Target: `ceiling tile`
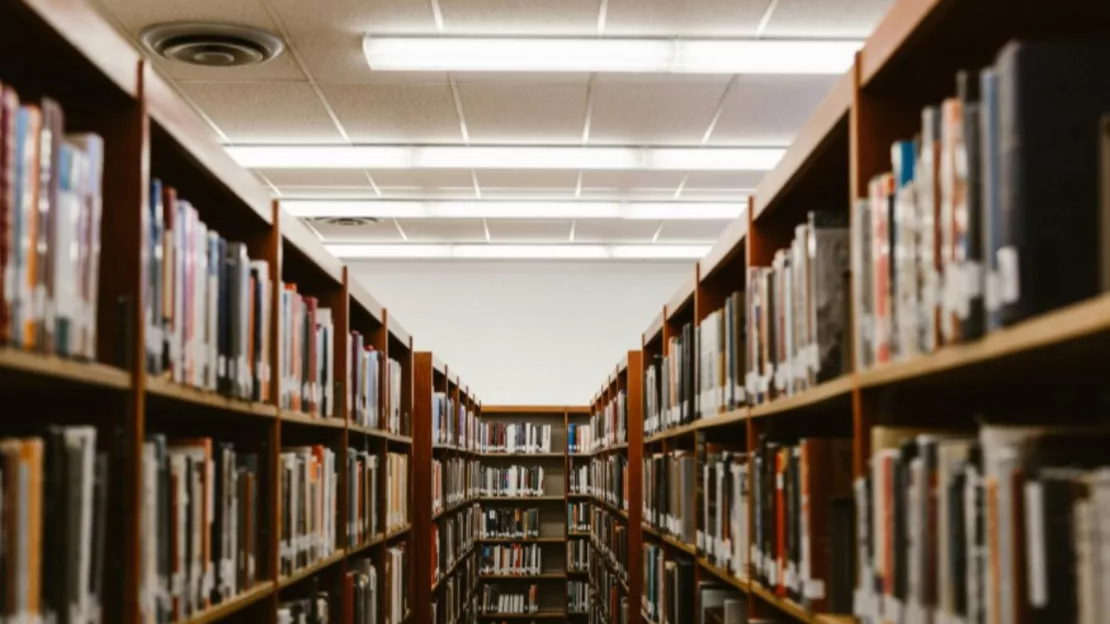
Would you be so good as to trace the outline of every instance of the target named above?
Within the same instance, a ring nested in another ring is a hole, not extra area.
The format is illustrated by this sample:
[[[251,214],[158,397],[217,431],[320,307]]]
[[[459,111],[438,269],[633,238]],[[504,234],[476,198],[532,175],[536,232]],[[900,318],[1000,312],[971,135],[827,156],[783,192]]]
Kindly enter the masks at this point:
[[[390,218],[371,223],[356,225],[340,225],[321,219],[313,219],[308,221],[311,227],[317,231],[326,242],[345,242],[356,243],[360,242],[383,243],[395,243],[404,242],[399,232]]]
[[[728,220],[690,220],[688,221],[666,221],[661,229],[658,242],[677,243],[711,243],[717,240],[729,222]]]
[[[568,242],[572,221],[568,219],[555,219],[551,220],[537,219],[489,219],[488,224],[491,237],[493,243],[534,243]]]
[[[575,242],[588,243],[605,243],[610,242],[633,243],[649,243],[659,225],[659,221],[649,220],[593,219],[581,219],[576,222],[575,233]]]
[[[727,79],[709,79],[702,81],[685,80],[679,89],[674,83],[658,79],[614,80],[606,78],[597,80],[593,88],[593,102],[589,143],[628,144],[698,144],[705,133],[727,84]]]
[[[262,169],[258,171],[276,186],[309,186],[370,187],[370,184],[363,170],[359,169]]]
[[[445,34],[462,35],[498,34],[527,35],[596,35],[599,11],[599,0],[559,0],[555,2],[548,0],[438,0],[443,18]]]
[[[484,227],[480,219],[399,219],[398,221],[409,242],[486,242]]]
[[[576,143],[581,141],[587,96],[587,84],[487,83],[462,82],[458,86],[470,139],[476,142],[512,143],[517,142],[562,143]]]
[[[684,187],[684,194],[687,190],[696,189],[754,189],[762,178],[765,172],[748,172],[693,172],[689,176]]]
[[[574,190],[577,180],[577,172],[573,171],[551,170],[484,170],[476,172],[479,184],[484,191],[487,186],[504,189],[518,188],[524,190],[531,188],[544,189],[557,189],[564,188],[570,191]]]
[[[307,83],[258,83],[189,82],[180,86],[193,100],[234,143],[261,143],[336,142],[343,140],[319,99]]]
[[[724,107],[709,141],[713,145],[742,145],[749,146],[764,145],[785,146],[791,142],[798,131],[840,76],[740,76],[726,97]]]
[[[609,0],[605,35],[640,36],[750,36],[754,34],[770,0]]]
[[[430,3],[426,0],[328,0],[324,3],[301,0],[268,0],[284,24],[290,36],[316,81],[358,83],[370,81],[371,71],[362,52],[362,39],[365,34],[436,34],[436,29]]]
[[[394,142],[419,143],[461,141],[462,135],[449,85],[443,83],[434,85],[371,84],[330,84],[321,87],[333,109],[353,141],[367,143],[383,143]]]
[[[466,170],[446,169],[424,169],[420,170],[370,170],[371,175],[378,186],[383,189],[388,187],[393,188],[401,187],[416,188],[436,188],[469,187],[473,193],[473,186],[470,172]]]
[[[848,37],[865,38],[870,34],[892,4],[892,0],[841,0],[834,2],[827,0],[779,0],[764,33],[768,37]]]
[[[630,189],[640,188],[647,189],[670,189],[672,193],[678,186],[686,175],[684,172],[664,171],[585,171],[582,175],[583,188],[597,188]]]

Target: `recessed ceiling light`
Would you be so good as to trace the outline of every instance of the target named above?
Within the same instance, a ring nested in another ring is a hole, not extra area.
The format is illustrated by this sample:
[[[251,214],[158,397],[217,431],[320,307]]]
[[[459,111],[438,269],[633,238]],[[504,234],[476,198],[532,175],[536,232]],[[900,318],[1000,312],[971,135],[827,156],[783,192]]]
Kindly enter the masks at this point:
[[[381,200],[281,200],[281,207],[295,217],[321,219],[371,219],[394,218],[422,219],[453,218],[496,219],[501,218],[524,219],[573,219],[732,220],[742,215],[747,202],[716,203],[700,202],[651,202],[635,203],[579,201],[575,202],[541,201],[403,201]]]
[[[710,250],[710,245],[594,245],[564,244],[534,245],[492,244],[448,244],[436,245],[414,244],[329,244],[326,249],[339,258],[351,260],[391,258],[420,259],[516,259],[525,260],[548,259],[599,260],[610,259],[676,259],[699,260]]]
[[[515,146],[401,146],[391,145],[361,146],[261,145],[257,146],[226,146],[227,151],[240,166],[257,169],[274,168],[331,169],[464,169],[477,170],[500,169],[712,171],[767,171],[774,168],[785,149],[774,147],[644,147]]]
[[[842,74],[851,67],[855,53],[863,46],[861,41],[829,40],[728,40],[724,39],[536,38],[496,37],[492,38],[394,37],[365,36],[363,50],[372,71],[476,71],[686,73],[717,74]]]

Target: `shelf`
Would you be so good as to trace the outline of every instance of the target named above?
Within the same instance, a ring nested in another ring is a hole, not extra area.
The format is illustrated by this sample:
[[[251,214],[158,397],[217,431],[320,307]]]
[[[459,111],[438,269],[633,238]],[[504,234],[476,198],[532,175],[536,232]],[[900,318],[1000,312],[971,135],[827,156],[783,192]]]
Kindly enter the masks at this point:
[[[411,524],[399,529],[395,529],[395,530],[386,534],[384,541],[387,543],[407,533],[411,530]]]
[[[346,420],[339,418],[325,418],[318,416],[313,416],[299,412],[284,409],[279,412],[281,422],[285,422],[324,428],[337,429],[342,429],[346,428]]]
[[[353,432],[369,436],[409,445],[412,444],[412,437],[387,432],[379,429],[353,423],[349,423],[348,429]]]
[[[187,404],[206,407],[224,411],[270,419],[275,419],[277,412],[275,405],[227,397],[213,392],[180,384],[168,379],[159,377],[147,377],[146,390],[148,395]]]
[[[675,293],[671,296],[666,305],[666,320],[670,321],[686,310],[686,308],[692,306],[695,292],[695,276],[693,274],[683,282]]]
[[[707,416],[695,421],[695,429],[707,429],[728,426],[747,420],[751,415],[751,410],[745,406],[711,416]]]
[[[131,385],[131,375],[127,371],[102,364],[68,359],[53,355],[41,354],[0,346],[0,371],[17,374],[20,378],[15,386],[22,388],[24,384],[57,388],[55,384],[59,382],[88,387],[115,390],[127,390]]]
[[[347,549],[347,555],[352,556],[379,545],[383,544],[386,540],[385,535],[380,533],[368,541],[354,547]]]
[[[436,581],[431,585],[431,592],[434,593],[442,586],[444,581],[452,576],[456,572],[459,565],[475,552],[475,547],[472,545],[468,550],[461,554],[445,573]]]
[[[697,562],[702,568],[711,573],[720,580],[743,592],[748,593],[750,590],[750,582],[746,579],[737,578],[729,571],[713,564],[703,557],[696,557]]]
[[[575,569],[567,568],[567,576],[574,575],[588,575],[590,570],[586,569]]]
[[[472,498],[455,504],[433,514],[432,519],[434,521],[446,515],[471,504],[472,504],[478,500]]]
[[[844,375],[833,380],[820,384],[793,396],[786,396],[750,408],[750,417],[756,418],[821,406],[839,401],[849,401],[852,392],[854,380],[851,375]]]
[[[696,548],[693,545],[687,544],[669,535],[655,529],[646,524],[642,524],[642,531],[646,534],[650,535],[673,547],[678,549],[696,558],[698,556]]]
[[[665,439],[673,438],[689,434],[694,432],[703,425],[701,420],[696,420],[687,424],[665,430],[661,432],[645,438],[644,443],[647,444],[661,441]]]
[[[535,613],[478,613],[478,619],[510,619],[508,620],[519,619],[529,620],[536,619],[562,619],[566,617],[565,611],[542,611]]]
[[[652,321],[647,330],[641,335],[642,345],[644,346],[654,341],[657,337],[661,337],[664,323],[664,315],[662,310]]]
[[[784,613],[801,622],[808,624],[852,624],[857,620],[850,616],[819,614],[814,614],[792,601],[778,596],[758,583],[750,583],[750,592]]]
[[[591,534],[587,531],[588,532],[576,531],[568,531],[567,538],[590,538]]]
[[[320,571],[325,569],[330,566],[343,560],[347,552],[343,549],[339,549],[330,556],[294,572],[292,575],[281,578],[278,585],[279,589],[283,589],[315,574]]]
[[[573,493],[567,493],[566,496],[569,499],[578,499],[593,500],[595,497],[589,494]]]
[[[251,589],[232,597],[226,601],[208,608],[179,623],[180,624],[209,624],[230,616],[246,608],[264,598],[272,595],[274,588],[274,581],[259,582]]]
[[[521,538],[517,539],[511,538],[478,538],[476,542],[483,543],[497,543],[495,544],[509,543],[513,544],[520,543],[563,543],[567,539],[563,537],[540,537],[538,538]]]
[[[543,573],[538,575],[531,575],[479,574],[479,580],[541,580],[566,579],[566,573]]]
[[[561,502],[565,500],[563,496],[546,496],[520,497],[511,497],[483,496],[479,497],[477,501],[502,502],[552,502],[557,501]]]
[[[595,496],[591,498],[597,503],[600,504],[609,510],[621,516],[627,521],[628,519],[628,512],[623,510],[600,497]]]

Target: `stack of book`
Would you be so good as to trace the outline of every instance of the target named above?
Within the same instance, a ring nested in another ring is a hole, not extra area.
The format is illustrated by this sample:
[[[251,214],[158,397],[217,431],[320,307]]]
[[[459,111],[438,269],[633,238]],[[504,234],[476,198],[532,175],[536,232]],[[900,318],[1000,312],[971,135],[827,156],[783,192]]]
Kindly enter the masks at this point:
[[[147,267],[144,297],[146,364],[148,373],[180,383],[237,398],[261,401],[270,401],[270,336],[272,284],[268,262],[249,260],[245,243],[227,241],[201,221],[197,209],[178,196],[175,190],[154,179],[151,183],[146,244],[143,249]],[[317,310],[314,299],[297,308],[298,320],[331,324],[327,310]],[[303,395],[306,406],[314,410],[323,399],[315,394],[316,386],[297,387],[295,396],[292,388],[286,387],[290,402],[296,395],[298,410]],[[314,360],[298,359],[296,371],[306,373],[306,384],[318,381],[317,373],[326,374],[331,369]]]
[[[551,452],[551,425],[544,425],[526,422],[482,422],[479,426],[478,452],[490,454],[514,454],[547,453]]]
[[[357,624],[377,624],[379,620],[378,606],[379,602],[379,576],[376,568],[367,558],[351,562],[351,568],[344,577],[343,582],[342,621]]]
[[[748,520],[749,498],[748,464],[746,452],[729,449],[722,445],[711,443],[705,445],[705,463],[699,479],[701,483],[701,521],[697,534],[697,552],[713,565],[728,571],[737,578],[747,579],[750,550]]]
[[[698,377],[698,389],[696,399],[698,418],[705,418],[746,405],[747,397],[744,382],[746,370],[746,340],[747,336],[746,309],[743,292],[733,292],[725,301],[724,306],[708,315],[697,327]]]
[[[591,485],[590,476],[592,472],[592,465],[581,464],[576,467],[572,467],[569,476],[569,492],[575,494],[592,495],[593,489]]]
[[[594,506],[592,514],[591,537],[595,548],[600,551],[601,555],[607,557],[618,569],[622,578],[627,580],[627,559],[628,535],[627,526],[608,511]]]
[[[1110,46],[1103,40],[1011,43],[1000,51],[993,66],[955,75],[953,96],[922,110],[919,137],[892,145],[892,170],[870,180],[868,200],[859,203],[852,233],[853,305],[860,329],[856,335],[860,369],[930,353],[944,345],[974,340],[986,333],[1104,292],[1106,241],[1100,227],[1100,190],[1098,180],[1099,120],[1110,108],[1110,90],[1094,69],[1110,57]],[[1075,206],[1063,220],[1051,205]],[[1043,93],[1069,94],[1065,97],[1038,98]]]
[[[348,514],[347,523],[348,547],[355,547],[368,541],[379,534],[380,528],[378,517],[379,491],[378,455],[348,447],[347,460]]]
[[[504,467],[481,466],[481,495],[489,497],[538,497],[544,495],[544,468],[540,466],[528,466],[512,465]]]
[[[596,450],[600,448],[606,448],[627,442],[627,393],[622,390],[600,410],[592,414],[590,421],[591,431],[597,436],[596,448],[589,450]]]
[[[665,344],[667,356],[657,356],[645,369],[645,408],[644,435],[648,436],[671,428],[692,422],[697,416],[694,384],[696,347],[694,326],[687,322],[678,335],[672,336]]]
[[[850,368],[846,341],[849,332],[848,323],[849,218],[846,212],[815,211],[809,213],[807,221],[797,226],[791,247],[776,251],[772,267],[750,267],[748,273],[747,306],[747,364],[745,383],[749,400],[755,405],[777,397],[794,395],[824,381],[837,377]]]
[[[640,606],[651,622],[658,624],[663,623],[664,609],[664,596],[663,585],[665,557],[662,545],[645,542],[641,545],[642,553],[642,573],[643,593]]]
[[[793,444],[778,443],[765,438],[760,440],[757,451],[751,461],[751,468],[755,473],[751,504],[753,508],[752,563],[753,579],[780,597],[790,599],[814,611],[847,613],[851,606],[852,543],[852,439],[808,438]]]
[[[567,569],[570,571],[587,571],[590,561],[590,554],[591,550],[588,541],[584,539],[572,539],[567,542]]]
[[[533,614],[539,612],[539,597],[538,586],[534,584],[520,586],[511,590],[505,589],[504,583],[485,583],[482,588],[480,594],[480,609],[483,614]]]
[[[729,586],[724,586],[711,582],[704,581],[698,584],[697,593],[697,602],[699,610],[699,621],[705,624],[743,624],[748,621],[748,598]],[[764,620],[770,622],[778,620]]]
[[[661,531],[674,536],[680,541],[693,546],[696,541],[696,519],[697,497],[695,493],[697,474],[693,453],[681,450],[667,453],[656,453],[644,459],[643,472],[643,509],[645,522]]]
[[[407,587],[410,582],[406,550],[407,546],[406,542],[401,542],[387,549],[385,554],[384,587],[383,594],[385,598],[384,612],[386,616],[383,621],[390,622],[403,622],[410,609],[408,602],[409,592]]]
[[[407,423],[402,423],[401,366],[398,361],[385,358],[383,353],[364,343],[364,338],[358,331],[352,331],[349,337],[351,370],[350,388],[351,392],[351,401],[348,407],[349,416],[356,424],[401,435],[407,434]],[[384,381],[385,392],[381,388]]]
[[[256,454],[237,454],[232,444],[215,442],[210,438],[168,440],[163,435],[153,435],[143,445],[144,505],[141,518],[143,537],[141,551],[143,597],[142,611],[165,621],[184,619],[253,587],[264,566],[265,539],[259,536],[265,525],[260,500],[265,500],[266,492],[262,485],[259,459]]]
[[[298,294],[296,285],[282,282],[281,287],[278,321],[281,359],[278,372],[281,383],[280,406],[284,409],[327,418],[335,416],[334,383],[334,328],[330,309],[320,307],[317,298]]]
[[[331,597],[327,591],[321,591],[316,588],[316,579],[312,579],[311,588],[306,597],[281,601],[277,610],[277,624],[325,624],[329,623],[330,603]]]
[[[281,575],[287,576],[331,555],[336,547],[336,528],[338,483],[335,452],[321,445],[283,448],[280,459],[281,506],[282,516],[279,554]]]
[[[539,544],[498,544],[484,546],[481,551],[481,573],[489,575],[511,575],[530,576],[539,575],[542,570],[542,550]]]
[[[572,613],[584,614],[588,612],[590,601],[590,587],[588,583],[583,581],[569,581],[567,585],[568,595],[568,609]]]
[[[6,229],[0,243],[0,344],[28,350],[90,360],[96,360],[96,335],[104,157],[104,141],[95,134],[66,134],[63,109],[54,101],[44,97],[40,102],[21,101],[13,88],[0,84],[0,221]]]
[[[476,562],[472,557],[461,564],[456,574],[443,581],[443,588],[439,599],[433,601],[431,605],[431,622],[435,624],[453,624],[459,621],[465,611],[474,605],[467,603],[477,574]]]
[[[432,427],[432,441],[435,446],[457,447],[458,438],[455,401],[448,393],[438,392],[433,394]]]
[[[482,514],[479,506],[475,504],[445,518],[438,519],[431,527],[432,533],[431,545],[432,549],[432,559],[435,563],[432,582],[440,581],[452,566],[470,551],[477,536],[478,521]]]
[[[481,524],[481,537],[488,539],[527,539],[540,537],[539,509],[503,508],[505,509],[486,509],[482,511],[483,520]]]
[[[406,528],[409,524],[408,502],[410,494],[409,479],[409,456],[404,453],[390,453],[386,454],[386,532],[393,532]]]
[[[572,423],[568,425],[567,439],[569,454],[587,454],[592,453],[595,449],[597,444],[594,438],[595,431],[591,425],[587,425]]]
[[[595,558],[591,565],[590,577],[597,591],[597,600],[594,604],[594,609],[603,621],[614,622],[627,621],[628,597],[623,585],[621,576],[616,573],[599,558]]]
[[[7,621],[21,620],[98,621],[101,611],[102,586],[105,569],[105,546],[109,460],[107,454],[97,452],[97,431],[92,426],[49,427],[43,437],[0,439],[0,502],[5,513],[0,536],[5,547],[1,557],[6,599],[0,610],[0,619]],[[220,579],[220,590],[236,588],[239,578],[227,578],[226,572]],[[143,546],[156,550],[154,529],[152,525]],[[220,535],[229,528],[221,497]],[[237,558],[241,553],[221,551],[220,556]],[[144,520],[151,520],[156,510],[144,510]],[[159,569],[152,569],[149,579],[156,583]],[[154,563],[154,557],[148,557],[143,563]],[[213,561],[210,557],[203,560],[208,566]]]
[[[627,481],[628,477],[626,456],[621,455],[610,455],[600,459],[596,458],[590,461],[591,479],[590,478],[591,488],[589,493],[623,510],[627,510]]]
[[[567,512],[567,522],[568,530],[578,532],[587,532],[590,530],[591,508],[591,504],[584,502],[569,502]]]
[[[447,507],[453,506],[477,495],[477,486],[480,482],[480,467],[478,461],[459,458],[450,458],[443,461],[432,459],[432,513],[438,513]]]

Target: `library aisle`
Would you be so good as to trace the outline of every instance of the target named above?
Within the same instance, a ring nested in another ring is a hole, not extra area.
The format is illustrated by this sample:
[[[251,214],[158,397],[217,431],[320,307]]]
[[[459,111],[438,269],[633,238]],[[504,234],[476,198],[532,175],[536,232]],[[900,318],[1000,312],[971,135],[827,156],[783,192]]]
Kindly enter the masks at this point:
[[[1104,362],[1110,333],[1110,3],[1070,0],[903,0],[894,2],[729,224],[634,343],[623,348],[592,396],[572,405],[486,405],[462,373],[425,348],[322,241],[321,223],[293,216],[290,198],[210,136],[209,119],[95,7],[82,0],[6,0],[0,10],[0,399],[0,623],[460,624],[557,621],[596,624],[1096,624],[1110,621],[1110,457]],[[681,167],[646,151],[647,174],[704,174],[688,151]],[[667,73],[695,73],[699,55],[676,44]],[[430,157],[431,169],[464,170],[464,188],[497,167],[455,167]],[[268,68],[277,75],[312,56],[298,52]],[[452,76],[441,95],[462,110],[459,82]],[[449,1],[432,0],[430,12],[453,20]],[[572,364],[552,358],[545,382]],[[355,177],[375,183],[363,162]],[[435,299],[447,324],[449,301]]]

